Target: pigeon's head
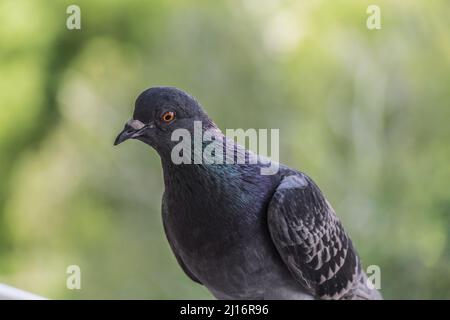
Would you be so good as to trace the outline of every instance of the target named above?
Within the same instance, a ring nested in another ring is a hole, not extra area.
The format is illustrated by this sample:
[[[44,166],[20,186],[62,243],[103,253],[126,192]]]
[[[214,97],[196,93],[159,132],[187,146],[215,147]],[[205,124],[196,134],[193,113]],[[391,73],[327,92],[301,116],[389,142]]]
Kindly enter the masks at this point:
[[[172,133],[178,129],[186,129],[193,135],[194,121],[201,121],[204,130],[215,126],[199,104],[194,98],[181,90],[171,87],[155,87],[146,90],[140,94],[136,101],[134,113],[132,119],[126,123],[124,130],[117,137],[114,144],[115,146],[129,139],[136,139],[142,141],[156,149],[160,153],[171,149],[178,141],[172,141]]]

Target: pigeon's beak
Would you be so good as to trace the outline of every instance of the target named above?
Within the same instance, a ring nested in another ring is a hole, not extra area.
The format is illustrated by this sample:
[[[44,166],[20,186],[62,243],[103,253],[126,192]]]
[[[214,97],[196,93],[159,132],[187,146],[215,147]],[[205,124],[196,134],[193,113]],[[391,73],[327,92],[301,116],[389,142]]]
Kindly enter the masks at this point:
[[[149,124],[145,125],[145,124],[138,120],[131,120],[126,123],[126,124],[123,130],[117,137],[114,143],[115,146],[127,140],[137,138],[142,135],[144,131],[148,128],[154,127],[153,126],[153,124]]]

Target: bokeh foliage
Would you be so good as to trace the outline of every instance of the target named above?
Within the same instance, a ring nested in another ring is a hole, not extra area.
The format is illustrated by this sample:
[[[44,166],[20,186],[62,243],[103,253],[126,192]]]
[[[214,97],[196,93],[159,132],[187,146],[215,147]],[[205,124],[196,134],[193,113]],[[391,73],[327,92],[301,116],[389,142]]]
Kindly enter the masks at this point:
[[[280,128],[281,161],[309,173],[322,188],[343,221],[366,265],[380,265],[382,273],[382,294],[387,298],[450,298],[450,4],[447,0],[423,1],[277,0],[213,1],[88,1],[0,0],[0,281],[53,298],[212,298],[208,292],[185,277],[171,253],[163,233],[160,216],[160,199],[163,189],[160,165],[156,152],[135,141],[113,149],[112,141],[130,115],[136,95],[148,86],[165,85],[178,86],[196,96],[221,128]],[[82,290],[66,290],[66,266],[77,263],[82,269]],[[82,30],[66,30],[66,6],[76,3],[81,7]],[[382,30],[369,31],[366,26],[368,4],[378,4],[382,11]]]

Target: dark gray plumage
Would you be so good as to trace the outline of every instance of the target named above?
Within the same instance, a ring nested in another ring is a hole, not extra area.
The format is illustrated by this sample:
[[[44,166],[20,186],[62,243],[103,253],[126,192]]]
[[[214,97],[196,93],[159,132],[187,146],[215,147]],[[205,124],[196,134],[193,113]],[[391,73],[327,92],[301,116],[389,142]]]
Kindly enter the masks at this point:
[[[213,129],[227,142],[224,150],[245,154],[247,158],[259,157],[224,137],[195,100],[183,91],[168,87],[158,87],[146,90],[137,99],[133,118],[117,138],[115,144],[131,139],[138,139],[153,147],[160,154],[164,175],[165,190],[162,202],[162,212],[164,227],[168,240],[178,262],[186,274],[194,281],[204,285],[219,299],[381,299],[378,291],[369,289],[366,284],[366,274],[362,271],[359,258],[334,211],[314,182],[305,174],[281,165],[276,175],[261,175],[260,170],[264,163],[250,164],[174,164],[171,160],[171,151],[177,142],[171,140],[171,134],[175,129],[184,128],[192,132],[194,120],[202,121],[203,130]]]

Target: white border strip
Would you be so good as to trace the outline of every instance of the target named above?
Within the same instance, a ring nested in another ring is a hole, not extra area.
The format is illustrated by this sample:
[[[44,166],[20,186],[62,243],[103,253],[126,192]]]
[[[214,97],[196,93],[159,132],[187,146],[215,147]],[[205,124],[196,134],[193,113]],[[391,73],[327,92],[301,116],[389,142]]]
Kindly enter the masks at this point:
[[[3,284],[0,283],[0,300],[46,300],[46,298],[27,292],[7,285]]]

